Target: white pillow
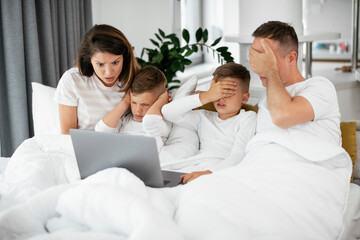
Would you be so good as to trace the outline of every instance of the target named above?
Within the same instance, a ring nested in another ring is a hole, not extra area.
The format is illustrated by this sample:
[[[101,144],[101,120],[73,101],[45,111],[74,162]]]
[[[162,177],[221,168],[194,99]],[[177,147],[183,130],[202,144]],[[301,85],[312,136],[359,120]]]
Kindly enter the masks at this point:
[[[184,97],[191,94],[193,92],[194,92],[197,86],[197,77],[198,76],[194,75],[184,82],[175,92],[172,96],[172,99],[175,100],[175,99]]]
[[[184,128],[179,126],[173,125],[165,145],[161,150],[159,155],[161,167],[167,169],[173,169],[172,165],[179,162],[179,160],[185,159],[194,155],[198,153],[199,145],[199,141],[198,136],[196,131]],[[194,75],[183,83],[176,91],[172,96],[173,100],[187,96],[194,92],[197,86],[197,77],[198,76]]]
[[[56,89],[52,87],[46,86],[36,82],[32,82],[32,111],[33,117],[34,135],[59,134],[61,133],[58,105],[54,100],[54,94]]]

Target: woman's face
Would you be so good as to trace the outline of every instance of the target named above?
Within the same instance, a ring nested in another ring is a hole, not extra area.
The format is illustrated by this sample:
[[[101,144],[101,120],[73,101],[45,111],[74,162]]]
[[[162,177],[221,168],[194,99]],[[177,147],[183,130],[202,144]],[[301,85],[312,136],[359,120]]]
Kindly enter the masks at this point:
[[[104,52],[95,52],[91,58],[91,63],[93,67],[94,71],[97,76],[105,86],[109,87],[113,86],[118,79],[123,67],[123,55],[115,55],[110,53]]]

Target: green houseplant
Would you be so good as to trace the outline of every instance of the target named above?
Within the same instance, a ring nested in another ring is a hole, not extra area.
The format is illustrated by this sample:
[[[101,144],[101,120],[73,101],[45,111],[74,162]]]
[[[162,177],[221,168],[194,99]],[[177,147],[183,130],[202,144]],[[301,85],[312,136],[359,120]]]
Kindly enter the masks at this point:
[[[225,62],[233,62],[234,59],[226,46],[214,48],[221,41],[221,37],[217,38],[212,44],[208,44],[208,30],[200,28],[195,32],[195,38],[196,42],[190,44],[190,35],[188,30],[184,29],[182,32],[182,37],[186,43],[183,47],[180,44],[180,40],[174,33],[167,35],[160,28],[155,35],[157,40],[151,39],[150,40],[155,47],[153,48],[142,48],[141,57],[136,59],[141,66],[146,66],[151,65],[156,67],[163,71],[167,79],[168,86],[170,84],[169,90],[179,87],[180,80],[175,79],[177,70],[178,71],[184,72],[186,66],[191,64],[193,62],[187,57],[196,52],[205,50],[209,53],[212,52],[214,58],[217,58],[218,62],[222,64]],[[145,53],[148,57],[147,61],[143,59]]]

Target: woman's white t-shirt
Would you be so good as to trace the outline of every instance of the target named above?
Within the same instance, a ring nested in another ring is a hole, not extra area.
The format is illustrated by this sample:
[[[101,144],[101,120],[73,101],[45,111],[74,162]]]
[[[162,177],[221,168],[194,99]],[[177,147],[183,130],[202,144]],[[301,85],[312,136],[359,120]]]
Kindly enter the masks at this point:
[[[79,73],[78,68],[72,68],[64,73],[59,82],[53,99],[60,104],[70,106],[77,106],[78,128],[81,129],[85,129],[94,130],[96,123],[104,117],[108,113],[115,108],[115,107],[122,99],[125,93],[120,91],[119,82],[117,82],[111,87],[106,87],[94,73],[91,77],[84,76]]]

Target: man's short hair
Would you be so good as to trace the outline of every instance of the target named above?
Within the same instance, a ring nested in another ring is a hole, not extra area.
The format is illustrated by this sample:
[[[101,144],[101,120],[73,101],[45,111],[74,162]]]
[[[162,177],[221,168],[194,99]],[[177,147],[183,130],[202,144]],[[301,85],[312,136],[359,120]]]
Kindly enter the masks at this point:
[[[153,66],[145,66],[139,70],[134,79],[131,86],[131,92],[137,94],[149,91],[155,90],[160,87],[165,88],[165,86],[167,82],[167,80],[165,76],[162,71],[157,68]]]
[[[250,79],[250,74],[246,67],[243,66],[243,65],[232,62],[231,63],[227,63],[223,65],[218,67],[213,74],[215,81],[217,81],[225,77],[235,78],[238,79],[243,92],[247,92],[249,91]]]
[[[279,44],[279,50],[282,57],[285,57],[289,52],[294,51],[298,54],[298,38],[294,28],[287,23],[282,22],[278,21],[270,21],[266,23],[265,23],[260,26],[253,32],[252,36],[256,38],[256,37],[267,38],[277,41]]]

